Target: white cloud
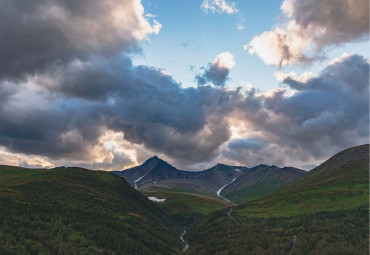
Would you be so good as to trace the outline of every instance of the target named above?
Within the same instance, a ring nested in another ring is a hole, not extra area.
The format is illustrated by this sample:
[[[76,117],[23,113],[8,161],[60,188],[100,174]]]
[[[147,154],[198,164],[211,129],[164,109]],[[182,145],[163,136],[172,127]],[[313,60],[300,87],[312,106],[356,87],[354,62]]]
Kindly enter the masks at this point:
[[[245,28],[246,27],[241,24],[239,22],[237,25],[237,30],[244,30]]]
[[[211,65],[219,67],[219,68],[232,69],[236,64],[234,57],[230,52],[223,52],[219,54],[218,54],[214,60],[211,64]]]
[[[270,31],[266,31],[259,36],[254,37],[249,44],[244,45],[244,49],[249,51],[250,54],[256,54],[268,65],[276,65],[280,66],[285,65],[308,63],[318,58],[325,48],[330,45],[335,45],[355,41],[367,40],[369,33],[369,1],[367,0],[295,0],[285,0],[282,4],[281,8],[283,13],[287,19],[287,22]]]
[[[209,11],[213,13],[217,12],[220,13],[234,14],[238,12],[239,11],[235,6],[235,2],[227,3],[226,0],[204,0],[201,6],[201,8],[204,12],[208,13],[208,11]]]
[[[285,79],[290,78],[291,78],[297,81],[301,82],[305,82],[310,79],[314,77],[314,72],[306,72],[302,73],[299,77],[295,72],[291,71],[290,73],[284,73],[280,71],[278,71],[274,73],[274,75],[278,81],[283,82]]]

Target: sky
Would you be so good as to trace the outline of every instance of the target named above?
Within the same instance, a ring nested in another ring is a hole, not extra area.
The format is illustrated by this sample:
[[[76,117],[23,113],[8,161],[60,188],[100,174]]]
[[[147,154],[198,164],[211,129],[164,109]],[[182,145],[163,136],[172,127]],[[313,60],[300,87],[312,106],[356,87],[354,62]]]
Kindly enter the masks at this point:
[[[369,0],[286,0],[282,1],[178,0],[93,0],[89,1],[81,0],[0,0],[0,86],[0,164],[34,167],[79,166],[92,169],[119,170],[143,163],[147,158],[156,155],[183,170],[203,170],[219,162],[227,164],[251,166],[261,164],[296,167],[310,170],[336,153],[351,146],[369,143]]]

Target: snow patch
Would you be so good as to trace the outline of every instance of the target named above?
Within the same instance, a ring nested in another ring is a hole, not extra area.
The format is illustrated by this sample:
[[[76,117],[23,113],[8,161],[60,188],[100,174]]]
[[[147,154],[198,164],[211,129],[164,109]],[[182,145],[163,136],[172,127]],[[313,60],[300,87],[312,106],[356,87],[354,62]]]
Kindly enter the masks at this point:
[[[187,231],[186,227],[185,229],[181,236],[180,235],[180,239],[185,245],[185,246],[183,250],[183,252],[186,251],[189,247],[188,243],[185,241],[183,237],[184,237]]]
[[[137,187],[137,182],[138,182],[142,179],[151,172],[149,170],[149,172],[139,178],[133,182],[135,186],[135,189],[137,189],[138,185]]]
[[[222,196],[220,194],[223,189],[227,186],[231,185],[237,178],[234,178],[231,182],[225,185],[218,190],[217,193],[217,194],[220,198]]]
[[[160,203],[164,203],[166,201],[165,197],[164,199],[160,199],[155,197],[148,197],[148,199],[154,202]]]

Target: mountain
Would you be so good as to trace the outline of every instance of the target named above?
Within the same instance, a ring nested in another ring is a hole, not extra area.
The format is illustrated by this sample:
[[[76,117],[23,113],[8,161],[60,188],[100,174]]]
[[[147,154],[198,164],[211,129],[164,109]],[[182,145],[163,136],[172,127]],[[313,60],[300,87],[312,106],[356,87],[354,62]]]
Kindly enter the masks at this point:
[[[259,198],[288,184],[304,176],[306,172],[299,169],[286,167],[284,168],[279,168],[275,166],[270,166],[262,165],[250,168],[241,166],[231,166],[223,164],[218,164],[213,167],[206,170],[196,172],[179,170],[157,157],[152,157],[141,165],[133,168],[122,171],[115,171],[114,173],[125,178],[134,186],[143,192],[149,192],[160,188],[175,191],[200,194],[231,201],[238,203],[249,201]]]
[[[149,183],[153,183],[170,179],[188,179],[195,174],[194,172],[182,171],[177,169],[166,162],[162,160],[156,156],[154,156],[146,161],[141,165],[122,171],[112,171],[116,174],[125,178],[128,182],[132,184],[136,187],[144,186]]]
[[[230,206],[236,203],[241,203],[257,199],[274,191],[281,188],[305,175],[305,171],[293,168],[279,168],[275,166],[271,166],[262,165],[251,168],[239,166],[231,166],[223,164],[218,164],[208,169],[196,172],[179,170],[156,156],[149,159],[141,165],[122,171],[115,171],[114,173],[125,178],[139,191],[148,197],[155,197],[161,199],[165,199],[166,203],[160,203],[157,205],[167,213],[186,225],[195,220],[210,213]]]
[[[304,176],[308,172],[295,168],[291,167],[287,167],[281,168],[275,166],[259,165],[242,172],[242,173],[234,182],[223,189],[221,195],[233,201],[238,204],[240,204],[255,200],[282,188],[288,184],[293,182],[299,179]]]
[[[143,195],[137,191],[122,178],[107,172],[99,171],[92,171],[80,168],[30,169],[6,166],[0,166],[0,254],[177,254],[182,250],[183,246],[179,239],[182,227]]]
[[[335,155],[299,180],[260,199],[238,206],[211,213],[193,227],[186,237],[189,241],[190,248],[185,254],[281,254],[369,254],[369,241],[369,208],[369,145],[362,145],[345,150]]]

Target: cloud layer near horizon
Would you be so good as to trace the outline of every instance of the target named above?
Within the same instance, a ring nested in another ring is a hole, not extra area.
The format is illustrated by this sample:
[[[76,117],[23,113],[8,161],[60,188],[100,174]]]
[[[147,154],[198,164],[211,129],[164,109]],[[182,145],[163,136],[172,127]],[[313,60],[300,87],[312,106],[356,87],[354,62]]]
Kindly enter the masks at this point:
[[[103,5],[98,1],[92,1],[87,7],[85,1],[9,1],[0,8],[0,23],[19,26],[14,33],[0,26],[0,35],[6,35],[8,39],[0,42],[0,57],[10,62],[0,71],[0,162],[17,162],[22,165],[48,166],[67,163],[98,169],[118,169],[133,165],[154,154],[158,154],[181,168],[201,166],[215,160],[248,165],[262,163],[301,166],[322,160],[341,149],[367,142],[369,115],[368,104],[369,62],[359,55],[343,56],[326,67],[320,74],[302,80],[285,74],[283,82],[294,94],[285,89],[263,92],[251,88],[244,94],[243,89],[231,90],[223,87],[235,62],[232,55],[227,52],[220,54],[205,68],[201,78],[217,87],[207,86],[184,88],[163,70],[148,66],[134,66],[128,55],[140,50],[136,44],[149,34],[158,32],[160,24],[155,21],[149,22],[139,1],[131,0],[112,2]],[[124,15],[115,13],[117,6],[123,10]],[[22,17],[22,22],[16,21],[15,16]],[[105,27],[112,19],[117,22]],[[45,16],[40,14],[41,10],[45,11]]]

